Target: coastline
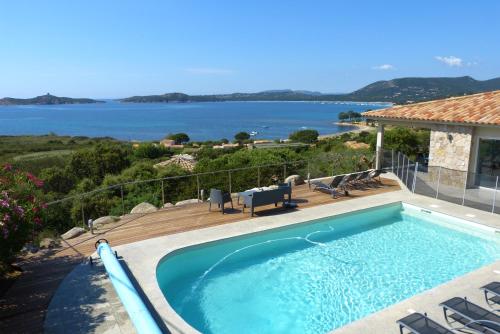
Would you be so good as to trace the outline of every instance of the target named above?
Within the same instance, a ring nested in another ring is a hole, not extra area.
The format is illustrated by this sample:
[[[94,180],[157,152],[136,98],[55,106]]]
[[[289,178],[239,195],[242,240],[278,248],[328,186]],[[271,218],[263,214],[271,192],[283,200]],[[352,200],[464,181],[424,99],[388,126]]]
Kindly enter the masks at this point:
[[[354,127],[350,130],[348,130],[331,134],[320,135],[318,136],[318,140],[333,138],[340,136],[346,133],[359,133],[363,131],[368,131],[368,132],[374,129],[374,128],[370,126],[352,123],[348,124],[340,122],[335,122],[331,123],[340,126],[347,126]]]

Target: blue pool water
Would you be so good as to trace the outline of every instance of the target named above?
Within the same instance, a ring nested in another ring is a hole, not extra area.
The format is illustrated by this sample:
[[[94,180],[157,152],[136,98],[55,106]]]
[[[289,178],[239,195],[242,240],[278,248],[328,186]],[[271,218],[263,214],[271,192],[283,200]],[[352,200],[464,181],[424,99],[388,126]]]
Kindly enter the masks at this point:
[[[202,333],[325,333],[497,260],[500,255],[499,241],[493,233],[472,229],[453,219],[434,213],[423,212],[417,208],[396,204],[243,237],[183,249],[163,259],[157,269],[157,279],[168,302],[183,319]]]

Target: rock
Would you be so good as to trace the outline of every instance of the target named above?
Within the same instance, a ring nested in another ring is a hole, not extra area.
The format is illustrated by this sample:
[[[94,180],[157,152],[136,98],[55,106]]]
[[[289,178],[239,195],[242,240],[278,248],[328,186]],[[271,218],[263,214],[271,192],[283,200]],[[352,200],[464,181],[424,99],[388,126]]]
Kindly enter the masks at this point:
[[[41,240],[39,244],[40,248],[53,248],[57,246],[57,241],[51,238],[45,238]]]
[[[201,202],[197,199],[190,199],[186,200],[180,201],[175,204],[175,206],[178,206],[190,204],[195,204]]]
[[[76,237],[84,233],[85,231],[86,230],[80,227],[74,227],[62,235],[60,236],[64,239],[71,239]]]
[[[93,226],[95,227],[100,225],[104,225],[118,221],[121,218],[114,216],[103,216],[93,221]]]
[[[142,202],[134,207],[131,211],[130,213],[134,214],[137,213],[149,213],[156,212],[157,210],[157,208],[153,205],[149,203],[145,202]]]
[[[304,184],[304,179],[299,175],[290,175],[285,179],[285,183],[287,183],[291,182],[293,186],[294,185],[299,185]]]
[[[167,208],[174,207],[174,204],[170,203],[165,203],[163,206],[163,208]]]

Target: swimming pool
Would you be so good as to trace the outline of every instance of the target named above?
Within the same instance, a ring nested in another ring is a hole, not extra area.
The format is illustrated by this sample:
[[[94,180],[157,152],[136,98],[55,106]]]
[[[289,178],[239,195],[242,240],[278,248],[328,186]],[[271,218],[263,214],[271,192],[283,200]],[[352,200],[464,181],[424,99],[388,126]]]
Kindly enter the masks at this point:
[[[162,292],[173,309],[190,325],[203,333],[326,333],[400,301],[497,260],[500,254],[499,239],[491,229],[474,227],[464,221],[409,205],[398,203],[239,237],[181,249],[166,256],[157,266],[157,279]]]

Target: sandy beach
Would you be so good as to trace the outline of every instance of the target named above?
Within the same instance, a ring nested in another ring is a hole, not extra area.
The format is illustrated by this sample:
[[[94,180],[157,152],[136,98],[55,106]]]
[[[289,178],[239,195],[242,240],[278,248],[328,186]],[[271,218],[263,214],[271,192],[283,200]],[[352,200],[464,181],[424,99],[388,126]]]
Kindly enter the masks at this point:
[[[341,126],[350,126],[354,127],[350,130],[335,133],[331,134],[327,134],[318,136],[318,140],[325,139],[336,137],[346,133],[358,133],[363,131],[367,131],[369,132],[375,129],[375,128],[370,126],[364,125],[357,123],[347,123],[349,124],[338,122],[334,122],[333,124]]]

